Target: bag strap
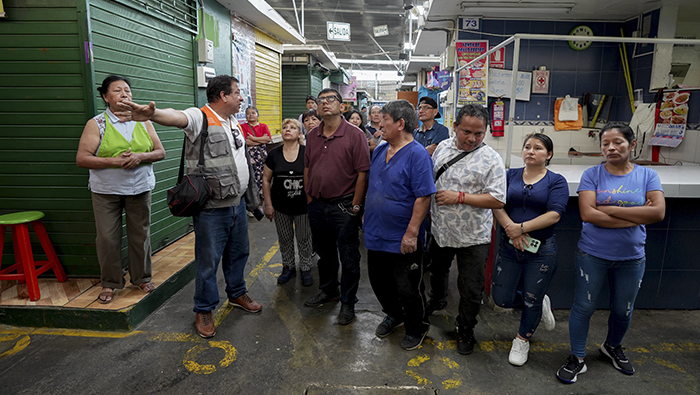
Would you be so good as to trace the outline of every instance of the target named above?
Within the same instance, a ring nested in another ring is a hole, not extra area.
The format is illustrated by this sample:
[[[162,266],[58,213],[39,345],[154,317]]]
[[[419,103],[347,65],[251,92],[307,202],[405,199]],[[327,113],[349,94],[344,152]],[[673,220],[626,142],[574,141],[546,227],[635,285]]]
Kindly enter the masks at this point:
[[[439,178],[446,170],[457,162],[465,157],[469,154],[475,152],[486,144],[482,142],[477,148],[469,152],[461,152],[439,168],[435,176],[435,183]]]
[[[208,128],[207,115],[202,110],[203,121],[200,133],[201,137],[200,149],[198,165],[200,169],[204,166],[204,146],[208,138]],[[180,183],[184,174],[184,167],[185,151],[187,139],[187,136],[185,136],[183,141],[183,145],[179,170],[178,175],[177,183]]]

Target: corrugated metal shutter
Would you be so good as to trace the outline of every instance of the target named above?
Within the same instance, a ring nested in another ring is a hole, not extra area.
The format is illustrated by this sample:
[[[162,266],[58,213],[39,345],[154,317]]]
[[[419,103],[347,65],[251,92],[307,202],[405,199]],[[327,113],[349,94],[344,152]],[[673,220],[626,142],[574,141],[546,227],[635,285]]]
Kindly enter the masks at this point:
[[[314,69],[311,73],[311,89],[310,94],[317,96],[319,92],[323,89],[323,83],[324,75],[320,72]]]
[[[283,118],[290,118],[297,119],[299,115],[306,110],[305,102],[306,96],[310,95],[310,78],[308,65],[304,64],[298,65],[284,65],[282,68],[282,87],[283,113]]]
[[[259,111],[260,115],[259,121],[268,125],[269,129],[272,134],[279,134],[281,130],[282,116],[282,91],[281,80],[282,76],[281,65],[281,43],[270,36],[256,29],[255,79],[256,81],[255,87],[256,91],[255,104]]]
[[[112,1],[92,0],[90,12],[94,58],[94,76],[96,87],[108,74],[118,74],[131,79],[134,101],[138,103],[156,102],[159,108],[185,109],[196,105],[194,76],[193,41],[192,33],[175,27],[159,19]],[[155,164],[156,185],[152,195],[152,212],[151,241],[155,251],[188,232],[191,219],[172,217],[166,205],[166,191],[175,184],[181,153],[183,134],[180,129],[163,127],[156,124],[156,130],[166,150],[166,159]],[[104,103],[95,89],[95,96],[99,110],[104,110]],[[123,254],[126,255],[126,236],[123,241]]]
[[[36,210],[44,212],[43,222],[60,260],[69,275],[99,273],[99,266],[93,266],[95,235],[85,231],[86,227],[94,229],[93,216],[88,199],[86,171],[75,166],[75,157],[79,139],[87,118],[92,117],[91,98],[85,100],[90,71],[83,59],[83,39],[76,0],[4,0],[7,19],[0,22],[0,214],[19,211]],[[3,264],[10,264],[14,259],[9,236],[5,240]],[[42,255],[36,254],[35,259],[46,259]],[[37,247],[34,252],[42,251]]]

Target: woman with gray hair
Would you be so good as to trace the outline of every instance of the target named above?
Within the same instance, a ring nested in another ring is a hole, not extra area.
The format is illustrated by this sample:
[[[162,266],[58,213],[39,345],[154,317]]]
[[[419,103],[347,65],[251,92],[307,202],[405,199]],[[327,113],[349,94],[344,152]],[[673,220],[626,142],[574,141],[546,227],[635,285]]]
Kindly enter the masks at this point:
[[[422,237],[421,227],[430,203],[430,196],[436,192],[432,171],[432,160],[423,146],[413,140],[413,132],[417,124],[414,107],[406,99],[388,102],[383,108],[381,125],[384,139],[387,143],[379,146],[374,151],[370,168],[364,222],[364,232],[365,244],[368,250],[368,271],[370,282],[386,316],[374,333],[379,337],[386,337],[405,322],[405,335],[400,345],[404,350],[413,350],[420,346],[430,327],[425,313],[426,301],[423,292]]]

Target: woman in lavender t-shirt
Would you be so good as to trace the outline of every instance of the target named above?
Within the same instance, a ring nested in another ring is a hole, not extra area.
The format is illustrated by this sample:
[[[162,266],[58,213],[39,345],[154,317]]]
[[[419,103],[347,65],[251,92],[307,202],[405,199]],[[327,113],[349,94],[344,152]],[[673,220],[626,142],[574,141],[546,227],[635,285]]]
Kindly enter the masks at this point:
[[[564,383],[574,383],[578,375],[587,371],[584,359],[590,319],[596,309],[597,299],[607,277],[610,288],[610,312],[607,337],[600,347],[601,353],[610,359],[615,368],[627,375],[634,374],[635,370],[629,359],[625,355],[621,343],[630,325],[633,307],[645,270],[645,250],[646,230],[644,225],[661,221],[665,214],[665,200],[659,177],[653,169],[638,166],[630,161],[630,154],[637,144],[630,126],[618,123],[609,123],[603,127],[599,135],[602,152],[606,161],[600,165],[587,169],[582,176],[578,190],[580,215],[583,221],[582,233],[575,256],[576,287],[574,301],[570,316],[569,327],[572,355],[568,357],[566,364],[559,369],[556,376]]]

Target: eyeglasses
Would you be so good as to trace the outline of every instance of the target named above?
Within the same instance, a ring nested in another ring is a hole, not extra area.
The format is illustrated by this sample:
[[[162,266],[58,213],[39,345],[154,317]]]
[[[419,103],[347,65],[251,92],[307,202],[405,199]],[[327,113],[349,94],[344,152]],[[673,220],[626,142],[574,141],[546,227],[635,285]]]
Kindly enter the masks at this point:
[[[436,108],[426,105],[421,105],[417,107],[418,112],[419,111],[426,110],[432,110]]]
[[[235,149],[238,149],[242,147],[243,146],[243,142],[239,140],[240,133],[238,129],[234,129],[232,128],[231,130],[233,137]]]
[[[331,104],[335,102],[336,101],[341,101],[335,96],[327,96],[323,97],[319,97],[318,100],[319,103],[326,103]]]

